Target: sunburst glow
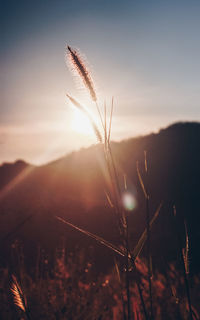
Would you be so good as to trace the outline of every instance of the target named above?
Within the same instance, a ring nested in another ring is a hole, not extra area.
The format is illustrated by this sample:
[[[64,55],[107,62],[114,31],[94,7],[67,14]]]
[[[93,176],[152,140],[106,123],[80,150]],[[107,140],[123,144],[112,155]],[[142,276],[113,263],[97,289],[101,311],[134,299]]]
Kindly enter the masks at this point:
[[[72,130],[81,134],[87,135],[89,136],[94,135],[94,132],[91,124],[90,121],[85,114],[78,110],[74,110],[73,115],[72,114],[71,126]]]

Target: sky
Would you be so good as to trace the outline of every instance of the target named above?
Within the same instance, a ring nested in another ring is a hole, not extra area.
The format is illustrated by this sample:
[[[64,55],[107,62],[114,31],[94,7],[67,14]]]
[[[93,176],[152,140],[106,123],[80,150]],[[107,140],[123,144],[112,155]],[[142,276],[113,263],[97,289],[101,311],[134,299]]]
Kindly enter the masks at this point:
[[[68,44],[82,53],[92,73],[101,109],[105,101],[109,112],[112,96],[114,97],[114,112],[112,126],[112,139],[116,141],[157,131],[177,121],[200,121],[200,40],[199,36],[200,24],[200,0],[175,0],[171,1],[153,0],[109,0],[26,0],[14,1],[1,1],[0,19],[1,23],[0,85],[0,163],[22,159],[35,164],[43,164],[80,148],[96,143],[96,138],[87,128],[87,124],[70,104],[66,97],[66,92],[88,107],[91,113],[96,117],[95,109],[82,85],[72,73],[66,62],[66,45]]]

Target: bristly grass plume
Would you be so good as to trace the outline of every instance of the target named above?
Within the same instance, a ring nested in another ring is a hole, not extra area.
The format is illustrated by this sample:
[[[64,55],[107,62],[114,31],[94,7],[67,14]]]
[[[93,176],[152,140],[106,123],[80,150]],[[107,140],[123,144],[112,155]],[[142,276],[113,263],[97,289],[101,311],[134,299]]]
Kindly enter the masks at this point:
[[[82,80],[86,88],[89,92],[90,94],[91,100],[95,103],[97,111],[99,115],[102,127],[105,132],[105,130],[104,124],[101,112],[97,102],[97,96],[95,91],[93,82],[91,74],[86,66],[86,64],[81,56],[77,51],[73,49],[69,46],[67,46],[68,52],[68,57],[74,70],[78,73],[79,76]],[[96,131],[96,128],[94,128],[94,131]],[[96,132],[97,135],[98,137],[98,132]]]
[[[22,290],[15,276],[13,274],[12,276],[13,282],[11,288],[11,292],[12,290],[15,305],[19,307],[19,308],[25,312],[26,312],[27,303],[25,295],[24,295]]]
[[[69,59],[70,60],[72,65],[77,72],[84,83],[86,88],[87,88],[93,101],[96,102],[97,100],[96,92],[95,91],[94,86],[91,75],[86,66],[81,56],[77,51],[73,49],[69,46],[67,46],[68,51],[68,55]]]

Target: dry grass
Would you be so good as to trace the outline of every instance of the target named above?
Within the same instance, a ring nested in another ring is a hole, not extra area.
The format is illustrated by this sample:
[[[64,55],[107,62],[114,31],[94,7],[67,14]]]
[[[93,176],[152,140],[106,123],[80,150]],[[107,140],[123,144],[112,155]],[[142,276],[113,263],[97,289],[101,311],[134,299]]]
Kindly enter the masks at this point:
[[[90,73],[86,67],[85,63],[81,57],[81,56],[77,51],[73,49],[69,46],[67,46],[68,51],[68,55],[70,62],[71,60],[72,65],[79,75],[80,77],[83,81],[85,85],[88,90],[93,101],[96,102],[97,100],[97,98],[93,83],[92,78]]]
[[[21,288],[17,281],[16,277],[13,275],[12,274],[13,282],[11,288],[11,290],[13,294],[14,301],[16,305],[17,306],[22,310],[25,312],[26,312],[27,303],[26,301],[26,297],[25,297]]]
[[[130,281],[130,266],[132,265],[135,275],[135,281],[136,281],[143,311],[146,319],[148,318],[147,310],[144,302],[142,290],[140,282],[141,282],[139,275],[138,277],[137,269],[135,265],[135,256],[132,255],[129,244],[129,239],[128,216],[122,204],[122,191],[119,182],[119,175],[115,160],[113,156],[110,143],[111,129],[113,110],[113,98],[112,101],[109,121],[107,121],[107,110],[106,103],[104,103],[104,122],[102,119],[101,112],[97,103],[96,104],[102,126],[104,138],[99,139],[101,136],[96,124],[91,119],[90,115],[85,110],[75,99],[68,95],[68,96],[72,103],[88,116],[89,119],[93,126],[95,134],[100,142],[104,141],[104,156],[111,188],[108,195],[106,191],[106,196],[109,203],[115,210],[118,227],[119,235],[121,239],[121,245],[123,249],[124,261],[124,269],[126,273],[122,272],[121,279],[124,275],[124,281],[126,289],[126,311],[124,314],[124,318],[131,319],[131,304]],[[69,57],[74,67],[78,72],[90,94],[93,101],[97,102],[97,97],[90,74],[80,56],[75,50],[68,46]],[[142,247],[147,238],[148,245],[149,251],[148,249],[149,290],[151,310],[150,313],[150,318],[153,318],[151,286],[150,265],[150,221],[149,210],[148,210],[146,231],[147,237],[143,237],[140,243]],[[149,197],[146,193],[145,188],[138,168],[138,174],[146,199],[148,207],[148,199]],[[100,241],[96,235],[91,235],[98,241],[106,246],[107,246],[105,240]],[[109,247],[115,252],[118,250],[113,249],[113,245],[109,243]],[[147,160],[145,156],[145,161],[146,175],[147,173]],[[126,191],[126,183],[124,187]],[[86,235],[88,231],[84,231]],[[72,226],[77,229],[77,226]],[[137,251],[140,252],[141,248]],[[84,230],[78,230],[82,232]],[[106,124],[109,123],[109,126]]]
[[[40,255],[39,260],[40,268],[36,278],[30,275],[26,268],[20,278],[20,282],[24,283],[23,289],[26,295],[29,307],[29,319],[35,320],[42,319],[59,320],[71,319],[75,320],[82,319],[95,320],[100,318],[103,320],[120,320],[124,318],[123,307],[123,301],[126,305],[126,293],[120,271],[121,266],[117,263],[109,273],[96,275],[92,272],[95,268],[91,260],[91,256],[86,252],[78,251],[72,254],[66,250],[66,246],[63,243],[63,248],[59,248],[55,254],[53,267]],[[155,319],[170,320],[179,319],[188,320],[188,308],[182,287],[184,281],[183,277],[175,264],[167,265],[165,262],[165,268],[167,275],[155,270],[153,276],[152,289],[154,297],[154,315]],[[10,297],[10,290],[7,284],[10,282],[8,269],[0,270],[1,274],[0,285],[0,311],[1,319],[21,319],[27,316],[19,307],[13,309],[13,297]],[[131,310],[134,320],[141,320],[145,319],[138,295],[137,287],[131,272],[131,283],[130,287],[131,299]],[[137,258],[136,265],[141,277],[142,283],[144,300],[147,305],[148,302],[148,272],[145,261]],[[193,311],[195,320],[198,319],[198,302],[200,298],[200,293],[198,289],[200,285],[199,277],[195,277],[192,292],[194,302]],[[46,270],[44,275],[43,270]]]
[[[151,241],[150,232],[153,224],[159,214],[162,205],[161,203],[152,218],[150,214],[149,201],[148,175],[147,156],[145,151],[144,163],[145,173],[144,182],[137,163],[137,171],[139,180],[145,197],[146,207],[146,226],[135,248],[130,248],[129,239],[129,216],[122,203],[122,194],[127,188],[126,176],[121,172],[113,155],[110,142],[114,100],[112,99],[109,118],[106,103],[101,109],[97,102],[97,97],[91,75],[86,66],[80,54],[69,46],[67,46],[68,56],[74,69],[79,75],[90,95],[92,102],[94,102],[98,112],[101,125],[101,130],[87,109],[74,98],[67,94],[67,96],[71,103],[88,117],[98,141],[103,145],[103,150],[105,163],[110,189],[105,190],[106,198],[111,208],[114,210],[117,222],[120,245],[117,246],[94,234],[75,225],[59,217],[57,219],[80,232],[93,239],[105,247],[109,248],[115,256],[115,273],[106,276],[103,281],[101,276],[99,284],[80,280],[80,273],[75,275],[72,270],[66,269],[65,260],[56,259],[57,274],[55,273],[52,280],[49,276],[47,283],[47,288],[43,287],[44,293],[47,289],[47,294],[48,301],[44,303],[50,313],[47,319],[106,319],[122,319],[126,320],[135,319],[149,319],[186,319],[190,316],[190,320],[197,319],[196,312],[192,305],[188,277],[189,270],[188,265],[188,234],[186,228],[186,247],[184,251],[180,248],[183,265],[183,277],[186,289],[187,303],[185,297],[178,298],[178,289],[179,283],[175,283],[175,279],[169,274],[173,272],[169,267],[164,276],[160,274],[156,277],[152,272]],[[29,317],[25,296],[15,277],[13,278],[12,291],[15,303],[25,314],[28,319]],[[137,259],[143,248],[145,243],[147,243],[147,266],[142,262]],[[124,187],[122,188],[120,184],[120,178],[124,179]],[[80,291],[85,299],[84,303],[80,300]],[[106,306],[106,310],[101,308],[103,302]],[[182,277],[180,275],[178,279],[181,284]],[[119,257],[122,257],[123,263],[121,264]],[[71,292],[66,291],[70,288],[65,286],[70,286]],[[171,308],[167,303],[171,303]],[[109,298],[106,302],[105,297]],[[62,300],[62,306],[59,304]],[[167,297],[168,301],[164,301]]]

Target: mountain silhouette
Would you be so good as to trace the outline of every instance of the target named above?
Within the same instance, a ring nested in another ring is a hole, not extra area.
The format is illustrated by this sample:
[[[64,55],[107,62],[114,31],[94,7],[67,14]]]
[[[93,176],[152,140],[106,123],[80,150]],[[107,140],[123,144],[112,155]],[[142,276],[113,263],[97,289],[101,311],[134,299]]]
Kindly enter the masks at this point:
[[[42,166],[37,167],[26,163],[20,160],[12,164],[3,164],[0,168],[0,214],[1,218],[0,229],[1,238],[0,245],[2,264],[11,260],[11,246],[17,238],[23,245],[27,261],[31,264],[34,259],[38,246],[44,248],[50,256],[59,244],[61,237],[65,237],[66,245],[69,250],[79,247],[89,250],[93,250],[94,259],[101,270],[112,261],[109,249],[104,248],[85,236],[58,221],[54,216],[59,216],[83,228],[117,244],[119,239],[116,223],[115,215],[107,200],[105,193],[109,193],[109,187],[103,154],[103,146],[95,145],[67,155],[62,158]],[[178,231],[181,235],[182,246],[185,247],[185,232],[184,221],[186,221],[189,237],[191,271],[196,272],[200,270],[200,256],[199,252],[200,230],[200,123],[187,123],[176,123],[156,133],[147,135],[118,142],[113,142],[111,146],[118,170],[120,187],[123,188],[125,176],[128,190],[136,197],[137,205],[133,211],[127,212],[129,221],[131,246],[134,247],[145,228],[145,201],[143,193],[137,174],[137,161],[145,184],[148,188],[150,196],[150,212],[152,216],[161,202],[163,203],[159,216],[152,228],[152,253],[153,261],[158,261],[162,255],[169,261],[177,258],[177,230],[175,231],[173,221],[173,206],[176,206]],[[144,151],[146,151],[148,166],[148,176],[145,178],[144,161]]]

